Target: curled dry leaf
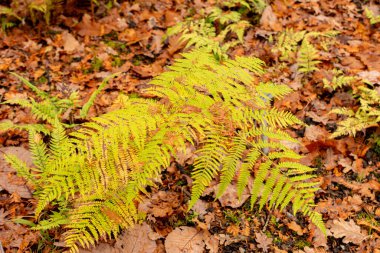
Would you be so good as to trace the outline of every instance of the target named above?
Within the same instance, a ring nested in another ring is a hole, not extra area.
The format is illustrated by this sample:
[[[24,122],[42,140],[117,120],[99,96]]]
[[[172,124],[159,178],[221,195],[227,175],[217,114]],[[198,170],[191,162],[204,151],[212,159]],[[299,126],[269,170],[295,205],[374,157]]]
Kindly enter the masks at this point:
[[[333,220],[330,230],[330,231],[333,235],[336,238],[340,238],[344,237],[343,242],[345,243],[349,243],[360,244],[363,240],[367,239],[365,235],[361,233],[360,228],[352,219],[351,221],[347,222],[341,219],[337,220]]]

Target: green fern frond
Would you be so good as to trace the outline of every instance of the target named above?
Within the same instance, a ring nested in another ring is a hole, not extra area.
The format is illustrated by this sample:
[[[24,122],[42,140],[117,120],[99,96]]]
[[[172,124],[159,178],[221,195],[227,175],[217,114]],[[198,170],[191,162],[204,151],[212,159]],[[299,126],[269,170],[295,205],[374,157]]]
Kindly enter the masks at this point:
[[[38,180],[34,177],[36,176],[32,174],[31,170],[38,172],[36,169],[32,169],[27,166],[26,163],[21,160],[15,155],[9,154],[5,154],[5,160],[15,169],[19,176],[23,177],[33,184],[34,185],[36,185],[37,181]]]
[[[332,74],[333,72],[333,77],[331,81],[328,80],[324,78],[323,80],[324,88],[328,88],[330,87],[335,90],[335,89],[343,87],[349,85],[356,79],[355,77],[347,76],[344,75],[343,71],[337,69],[333,69]]]
[[[67,215],[68,214],[64,214],[61,212],[55,212],[53,211],[48,220],[43,220],[39,222],[40,223],[31,229],[36,230],[44,230],[44,231],[52,229],[61,227],[62,226],[67,225],[70,221]]]
[[[300,49],[298,53],[297,61],[298,67],[298,71],[302,73],[309,73],[319,69],[316,66],[321,62],[317,60],[319,57],[318,52],[315,48],[309,41],[308,39],[304,39],[301,44]]]
[[[27,131],[33,130],[37,132],[43,133],[45,135],[50,135],[50,131],[45,125],[39,124],[15,124],[11,121],[9,120],[5,120],[1,122],[0,123],[0,132],[2,131],[6,131],[12,129],[26,130]]]
[[[369,20],[371,25],[374,25],[380,22],[380,15],[377,15],[377,16],[372,12],[374,11],[372,11],[367,8],[365,8],[365,14],[366,16]]]
[[[147,192],[146,186],[155,186],[155,180],[163,170],[169,167],[179,150],[183,150],[190,144],[197,148],[192,174],[193,183],[189,209],[193,206],[213,180],[221,179],[217,195],[221,196],[236,176],[239,197],[247,186],[250,177],[254,176],[251,197],[252,208],[257,202],[261,210],[268,202],[270,208],[282,209],[292,202],[294,212],[301,211],[323,227],[319,216],[313,213],[313,195],[317,187],[313,180],[312,169],[295,162],[299,157],[279,140],[297,141],[282,129],[302,122],[290,113],[277,110],[267,102],[263,103],[257,96],[283,97],[290,89],[280,85],[256,82],[254,77],[263,73],[263,62],[257,58],[238,57],[234,60],[227,59],[221,62],[205,50],[197,50],[185,54],[166,72],[154,78],[143,92],[151,98],[129,98],[124,100],[122,108],[94,118],[69,134],[65,133],[65,126],[54,116],[49,146],[45,144],[37,131],[30,131],[30,147],[34,163],[39,172],[35,178],[37,205],[35,218],[49,216],[45,207],[53,203],[66,212],[61,212],[68,220],[60,220],[58,216],[41,224],[40,228],[60,224],[66,229],[64,236],[66,245],[75,253],[80,246],[89,247],[100,240],[116,236],[121,229],[129,227],[142,218],[135,206]],[[27,174],[29,169],[15,163]]]
[[[221,169],[221,165],[223,157],[227,155],[227,149],[225,145],[225,137],[212,133],[209,134],[207,139],[202,143],[203,145],[201,149],[199,149],[197,153],[198,155],[194,162],[194,168],[192,173],[192,177],[194,180],[192,188],[192,194],[191,198],[189,202],[189,208],[191,208],[201,196],[204,190],[211,182],[214,177],[219,173]]]
[[[102,83],[99,86],[91,95],[89,99],[83,106],[80,111],[80,117],[85,118],[86,118],[87,115],[90,108],[93,104],[96,98],[100,93],[106,86],[109,80],[116,76],[120,74],[121,73],[115,73],[111,75],[110,75],[103,79]]]
[[[225,191],[232,181],[236,173],[238,165],[243,154],[243,153],[246,149],[246,140],[244,137],[238,136],[232,140],[233,143],[231,148],[227,151],[228,155],[223,159],[222,166],[220,181],[220,184],[215,198],[219,198]]]

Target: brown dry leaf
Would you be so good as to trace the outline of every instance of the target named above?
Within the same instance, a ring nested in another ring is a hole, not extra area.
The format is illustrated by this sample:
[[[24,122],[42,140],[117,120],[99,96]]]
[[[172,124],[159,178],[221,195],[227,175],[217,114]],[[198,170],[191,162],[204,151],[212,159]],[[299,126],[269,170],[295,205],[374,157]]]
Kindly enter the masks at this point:
[[[34,71],[33,76],[34,80],[36,80],[40,78],[45,72],[45,70],[41,68],[38,69]]]
[[[221,197],[219,198],[218,199],[223,207],[228,206],[233,208],[237,208],[243,205],[245,202],[250,196],[249,192],[247,188],[245,188],[242,195],[241,200],[239,200],[239,196],[238,198],[236,183],[234,183],[229,185]],[[218,189],[218,188],[219,187],[215,188]]]
[[[306,116],[307,116],[313,119],[313,121],[323,123],[321,124],[326,125],[330,119],[329,116],[331,115],[326,113],[322,115],[317,115],[319,114],[313,111],[308,111],[307,113],[306,111]]]
[[[172,231],[166,238],[165,242],[165,246],[166,252],[175,253],[185,253],[183,252],[192,253],[203,253],[205,245],[203,238],[203,233],[198,231],[192,227],[181,226]]]
[[[240,229],[239,226],[235,224],[231,224],[231,225],[227,227],[226,232],[227,230],[227,233],[234,235],[232,236],[236,236],[240,233]]]
[[[274,253],[288,253],[288,251],[279,249],[280,248],[274,247]]]
[[[288,222],[287,227],[295,232],[299,235],[301,235],[299,236],[303,235],[303,230],[300,225],[299,225],[294,221],[293,221],[289,223]]]
[[[77,41],[73,35],[66,31],[62,34],[63,45],[63,49],[68,53],[72,53],[76,51],[81,49],[81,44]]]
[[[151,49],[155,54],[157,54],[161,52],[163,44],[162,43],[162,38],[164,35],[164,33],[160,30],[154,30],[153,33],[154,35],[152,36]]]
[[[198,199],[198,200],[191,209],[192,210],[199,215],[203,215],[207,213],[206,209],[207,209],[209,205],[208,202],[204,201],[205,200]]]
[[[335,238],[340,238],[344,237],[343,242],[346,243],[350,243],[359,244],[368,237],[363,234],[362,234],[359,226],[355,224],[355,223],[352,219],[348,222],[347,222],[341,219],[337,220],[333,220],[330,230]]]
[[[156,248],[156,242],[148,237],[153,231],[148,224],[144,223],[140,225],[135,225],[133,228],[129,229],[116,239],[115,248],[124,253],[153,253]],[[102,251],[105,252],[107,251]]]
[[[267,235],[261,232],[256,232],[255,234],[256,238],[257,239],[255,239],[258,244],[257,246],[263,250],[263,252],[268,252],[268,248],[272,243],[273,239],[272,238],[268,238]]]
[[[6,218],[9,214],[9,212],[4,210],[4,208],[1,208],[0,211],[0,226],[3,226],[7,220]]]
[[[312,223],[307,227],[309,227],[310,233],[310,234],[313,238],[313,246],[317,248],[321,247],[326,248],[328,248],[327,243],[327,238],[323,232],[313,224]]]
[[[336,183],[341,184],[350,189],[358,193],[363,196],[368,197],[372,200],[375,200],[375,193],[379,192],[380,190],[380,183],[376,180],[371,180],[365,183],[349,182],[344,180],[346,179],[339,177],[332,177],[331,180]]]
[[[363,71],[358,73],[357,75],[364,80],[369,81],[371,83],[380,83],[380,72],[375,70],[371,71]]]
[[[373,48],[376,51],[374,52],[368,52],[358,54],[359,57],[362,62],[367,66],[370,71],[376,71],[380,69],[380,54],[378,50]],[[376,52],[377,50],[377,54]]]
[[[268,30],[281,31],[282,27],[278,20],[277,16],[276,15],[273,11],[272,7],[269,5],[268,5],[263,12],[260,21],[260,23],[263,28]]]
[[[5,160],[2,154],[4,153],[9,154],[15,155],[27,164],[28,168],[32,166],[32,160],[30,152],[24,148],[20,147],[4,147],[0,149],[0,189],[4,189],[11,194],[16,192],[23,198],[31,198],[32,196],[31,190],[27,187],[24,180],[16,175],[15,176],[15,171]]]
[[[337,167],[337,163],[336,162],[338,158],[336,154],[334,154],[334,152],[332,148],[330,148],[326,150],[326,157],[324,165],[326,169],[327,170],[331,170]]]
[[[156,193],[155,192],[152,197],[143,201],[139,203],[139,210],[145,213],[150,214],[155,217],[166,217],[172,215],[179,207],[180,209],[181,202],[181,198],[180,194],[175,192],[170,192],[160,191]]]
[[[79,253],[106,253],[104,252],[111,253],[120,253],[125,252],[118,249],[117,249],[113,247],[109,244],[105,243],[100,243],[95,246],[95,247],[88,249],[79,249]]]
[[[79,35],[84,36],[101,36],[110,32],[112,30],[107,27],[93,20],[89,14],[84,14],[84,15],[81,22],[76,25],[75,28],[78,32]]]
[[[217,235],[211,235],[204,239],[204,240],[206,247],[209,251],[209,253],[218,253],[219,239],[218,240]]]
[[[310,126],[308,126],[306,127],[304,136],[311,141],[325,140],[328,136],[328,133],[324,128],[314,125]]]

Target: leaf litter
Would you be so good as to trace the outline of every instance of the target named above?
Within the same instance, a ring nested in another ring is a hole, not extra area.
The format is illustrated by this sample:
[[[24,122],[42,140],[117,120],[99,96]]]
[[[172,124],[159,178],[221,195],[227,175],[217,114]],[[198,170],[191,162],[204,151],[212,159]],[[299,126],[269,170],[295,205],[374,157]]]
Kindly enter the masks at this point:
[[[245,206],[246,198],[239,200],[233,186],[215,203],[213,193],[218,185],[212,186],[190,213],[186,213],[189,186],[192,180],[185,176],[195,156],[193,147],[189,146],[161,180],[160,189],[152,189],[152,196],[141,203],[139,208],[148,214],[148,222],[134,227],[108,242],[103,242],[89,252],[165,252],[184,252],[262,252],[379,252],[380,185],[379,180],[380,154],[369,144],[371,136],[380,134],[378,129],[370,129],[354,137],[328,138],[341,118],[328,112],[333,108],[343,105],[355,109],[355,100],[346,88],[335,92],[323,88],[322,80],[334,67],[374,84],[375,89],[379,90],[380,54],[378,50],[380,41],[379,25],[370,25],[362,10],[367,7],[379,7],[379,2],[371,1],[371,5],[348,0],[328,1],[288,1],[276,0],[266,7],[258,25],[248,29],[245,36],[245,43],[230,54],[256,56],[264,60],[268,66],[268,79],[287,84],[296,90],[283,100],[274,102],[278,107],[290,110],[308,125],[292,131],[292,135],[297,136],[301,143],[294,147],[304,156],[305,164],[317,168],[322,190],[317,193],[317,209],[323,214],[324,220],[329,226],[329,234],[327,238],[317,229],[302,218],[292,215],[290,210],[280,213],[264,209],[263,213],[251,212]],[[35,96],[31,91],[22,87],[8,72],[13,71],[36,83],[40,89],[63,98],[73,91],[78,91],[82,100],[86,101],[101,79],[110,74],[121,71],[124,76],[111,81],[107,89],[96,101],[89,115],[94,116],[105,112],[120,92],[129,93],[137,92],[154,76],[162,72],[185,47],[176,36],[163,41],[166,28],[186,18],[189,10],[194,10],[196,15],[204,8],[210,7],[214,1],[143,1],[123,1],[118,8],[111,8],[106,16],[93,18],[89,14],[60,17],[61,26],[52,26],[52,33],[17,27],[11,30],[7,35],[0,34],[0,102],[10,98]],[[6,252],[28,252],[38,246],[39,232],[31,232],[26,225],[15,223],[12,219],[32,216],[35,202],[32,196],[33,190],[6,164],[0,156],[0,243]],[[274,44],[268,40],[286,28],[313,31],[336,30],[340,32],[326,54],[320,54],[321,61],[320,70],[307,77],[298,75],[295,66],[280,63],[279,56],[272,52]],[[13,152],[31,162],[26,149],[13,146],[25,146],[27,139],[25,132],[14,130],[0,133],[1,151]],[[0,122],[7,120],[17,123],[36,123],[27,110],[12,106],[0,104]],[[51,232],[50,239],[58,244],[62,231]],[[67,114],[67,120],[75,116]]]

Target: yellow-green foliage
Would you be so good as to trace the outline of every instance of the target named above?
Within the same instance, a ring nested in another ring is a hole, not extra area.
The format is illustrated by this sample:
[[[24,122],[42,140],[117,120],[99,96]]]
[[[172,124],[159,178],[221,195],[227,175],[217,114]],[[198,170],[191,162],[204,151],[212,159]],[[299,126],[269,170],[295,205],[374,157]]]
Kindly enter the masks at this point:
[[[195,20],[191,18],[168,29],[167,36],[170,36],[181,33],[181,41],[186,41],[186,48],[193,46],[196,48],[203,48],[209,52],[213,52],[220,60],[227,57],[226,53],[228,49],[242,43],[245,30],[251,25],[247,20],[242,20],[242,13],[253,10],[260,14],[265,7],[265,3],[261,0],[250,1],[240,0],[229,0],[227,1],[220,1],[218,5],[212,8],[206,14],[204,18]],[[230,38],[230,34],[234,34],[238,39]],[[226,7],[230,9],[227,11],[222,10]],[[232,10],[238,8],[240,9],[238,11]]]
[[[51,125],[55,123],[56,117],[60,118],[63,113],[76,107],[79,101],[78,92],[73,92],[68,99],[59,99],[59,98],[50,96],[48,93],[41,90],[31,83],[26,79],[14,73],[10,73],[20,79],[23,83],[26,86],[34,92],[37,96],[37,100],[31,97],[27,98],[16,98],[8,100],[0,104],[9,104],[18,105],[30,109],[34,117],[39,120],[45,121]],[[48,135],[50,132],[48,128],[41,124],[20,125],[16,125],[9,121],[4,121],[0,123],[0,131],[9,130],[7,129],[15,128],[22,129],[26,130],[33,129]],[[70,125],[66,125],[67,127]]]
[[[318,60],[319,56],[319,52],[312,43],[313,39],[318,38],[331,38],[337,35],[337,31],[315,32],[307,32],[305,31],[295,32],[291,29],[287,29],[286,31],[279,34],[276,45],[273,51],[280,54],[280,60],[285,61],[296,62],[298,66],[298,71],[302,73],[309,73],[318,70],[317,65],[321,62]],[[320,43],[322,48],[326,49],[326,42],[322,40]],[[300,42],[302,44],[299,46]]]
[[[50,24],[52,15],[55,14],[61,14],[64,10],[64,0],[31,0],[25,1],[15,0],[11,0],[10,7],[0,5],[0,19],[3,31],[11,27],[16,25],[16,21],[24,23],[26,19],[27,20],[31,20],[33,24],[36,24],[38,20],[43,20],[48,25]],[[94,12],[94,5],[98,6],[101,1],[97,0],[91,0],[91,11]],[[116,0],[112,1],[108,1],[104,4],[106,7],[111,6],[116,3]]]
[[[332,70],[333,78],[330,80],[329,80],[325,78],[322,80],[324,85],[324,88],[331,88],[335,90],[335,89],[343,87],[351,84],[357,78],[350,76],[348,76],[344,75],[343,71],[338,69],[334,69]]]
[[[374,11],[372,11],[367,8],[365,8],[365,14],[366,16],[369,20],[371,25],[374,25],[380,22],[380,15],[377,15],[377,16],[372,12]]]
[[[339,122],[337,130],[331,135],[331,139],[332,138],[348,134],[354,136],[356,135],[356,133],[370,127],[379,127],[380,119],[380,93],[378,89],[376,90],[374,86],[360,86],[357,90],[353,91],[354,95],[359,99],[360,107],[356,111],[346,108],[336,108],[330,112],[348,116],[347,118]]]
[[[87,248],[99,240],[116,236],[119,231],[139,221],[143,215],[138,212],[136,205],[141,198],[141,194],[148,194],[145,189],[149,185],[154,185],[162,170],[169,166],[171,159],[177,159],[176,154],[190,143],[198,149],[192,172],[193,183],[189,209],[193,206],[213,179],[221,178],[217,196],[221,195],[232,181],[236,180],[239,197],[247,186],[250,176],[254,177],[251,193],[251,207],[257,202],[260,210],[265,206],[282,210],[291,203],[294,213],[300,212],[309,217],[311,221],[324,231],[324,226],[321,215],[313,210],[315,193],[318,183],[313,181],[313,169],[296,162],[301,157],[280,142],[285,141],[298,142],[282,129],[290,125],[303,123],[290,113],[271,107],[270,97],[280,98],[292,91],[286,85],[256,82],[252,75],[257,76],[263,74],[263,62],[256,58],[238,57],[234,60],[225,59],[222,63],[205,50],[197,50],[183,55],[184,59],[178,59],[170,70],[156,77],[143,92],[155,99],[131,98],[123,101],[124,108],[116,110],[95,118],[67,136],[62,125],[55,120],[50,142],[47,146],[35,131],[30,131],[30,146],[36,168],[28,168],[14,156],[8,155],[8,161],[36,187],[37,206],[36,218],[51,216],[46,220],[40,222],[37,228],[41,229],[62,226],[67,230],[64,234],[65,242],[72,252],[77,251],[79,245]],[[58,213],[51,213],[46,207],[58,204]]]
[[[299,50],[297,60],[298,67],[298,71],[302,73],[309,73],[319,69],[316,66],[321,62],[317,60],[319,56],[318,54],[318,50],[310,43],[308,39],[303,39],[302,43]]]
[[[22,18],[20,17],[10,8],[3,6],[0,5],[0,14],[1,30],[4,31],[14,26],[15,26],[15,20],[22,21]]]
[[[62,116],[79,108],[79,97],[76,91],[72,92],[68,98],[61,99],[57,97],[51,96],[46,92],[41,90],[24,78],[14,73],[10,73],[20,79],[24,85],[31,89],[37,95],[37,100],[31,97],[26,99],[22,98],[17,98],[8,100],[0,104],[9,104],[18,105],[30,109],[33,115],[37,120],[44,121],[50,125],[54,125],[57,119],[61,121]],[[19,125],[14,124],[10,121],[0,122],[0,131],[4,131],[9,129],[34,130],[49,136],[50,132],[49,128],[42,124],[28,124],[24,125],[18,124]],[[82,107],[80,111],[80,117],[84,120],[87,116],[89,109],[93,104],[97,95],[104,89],[110,79],[119,74],[118,72],[105,78],[86,103]],[[62,124],[66,128],[75,126],[74,124]]]

